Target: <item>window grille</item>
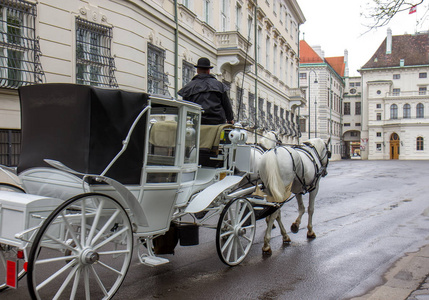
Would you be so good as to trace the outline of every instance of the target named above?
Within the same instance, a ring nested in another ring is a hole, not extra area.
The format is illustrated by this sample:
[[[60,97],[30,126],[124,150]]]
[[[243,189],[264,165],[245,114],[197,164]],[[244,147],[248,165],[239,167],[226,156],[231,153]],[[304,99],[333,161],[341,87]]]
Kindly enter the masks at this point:
[[[237,121],[242,121],[247,120],[246,109],[246,105],[244,102],[243,95],[244,97],[244,89],[237,86]]]
[[[16,166],[18,165],[21,146],[21,131],[17,130],[0,129],[0,165],[12,166]]]
[[[190,63],[186,61],[183,61],[182,64],[182,86],[184,86],[191,81],[195,73],[195,72],[193,64]]]
[[[157,94],[168,95],[168,77],[164,72],[165,50],[157,47],[151,44],[148,44],[148,92],[153,94]]]
[[[39,42],[35,34],[36,5],[22,0],[0,0],[0,87],[16,89],[23,85],[38,83],[44,82],[44,74],[40,62],[40,49]]]
[[[271,113],[272,103],[267,101],[267,121],[268,129],[274,131],[276,130],[276,126],[275,126],[273,114]]]
[[[258,128],[263,129],[267,129],[267,125],[264,108],[264,99],[262,98],[258,98]]]
[[[249,110],[248,108],[249,120],[249,127],[255,127],[256,124],[254,123],[256,122],[255,117],[256,112],[255,107],[255,94],[254,94],[250,92],[248,94],[248,104]]]
[[[106,26],[94,23],[78,18],[76,20],[76,82],[79,84],[107,87],[118,87],[114,74],[115,68],[114,59],[111,54],[112,29]]]

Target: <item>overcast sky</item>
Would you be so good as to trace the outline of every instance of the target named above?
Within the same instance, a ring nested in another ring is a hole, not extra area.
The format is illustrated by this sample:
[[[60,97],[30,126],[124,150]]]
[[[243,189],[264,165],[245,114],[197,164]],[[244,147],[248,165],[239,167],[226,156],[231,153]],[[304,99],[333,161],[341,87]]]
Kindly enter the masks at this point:
[[[345,48],[348,50],[349,58],[349,68],[350,76],[359,76],[357,70],[365,64],[372,56],[386,37],[387,30],[390,26],[393,35],[401,35],[405,33],[412,34],[418,31],[427,31],[429,28],[428,0],[416,8],[417,12],[413,14],[408,14],[408,11],[399,13],[387,26],[365,33],[368,29],[364,24],[370,24],[370,20],[360,14],[368,11],[368,3],[373,1],[369,0],[300,0],[298,2],[304,14],[306,21],[300,28],[301,35],[300,38],[305,40],[311,46],[320,45],[325,53],[325,57],[343,56]],[[417,19],[419,23],[416,27]]]

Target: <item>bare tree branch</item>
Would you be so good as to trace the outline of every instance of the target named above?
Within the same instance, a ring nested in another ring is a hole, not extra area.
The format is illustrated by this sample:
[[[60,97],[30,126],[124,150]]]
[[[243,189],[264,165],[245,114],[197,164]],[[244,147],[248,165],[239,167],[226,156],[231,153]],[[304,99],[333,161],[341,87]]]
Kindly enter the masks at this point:
[[[367,6],[376,5],[369,9],[368,13],[361,13],[361,15],[365,17],[374,21],[371,25],[366,26],[370,28],[368,31],[382,27],[388,24],[393,18],[397,13],[404,11],[409,11],[411,7],[421,5],[425,0],[416,1],[408,0],[372,0],[372,4],[368,1]]]

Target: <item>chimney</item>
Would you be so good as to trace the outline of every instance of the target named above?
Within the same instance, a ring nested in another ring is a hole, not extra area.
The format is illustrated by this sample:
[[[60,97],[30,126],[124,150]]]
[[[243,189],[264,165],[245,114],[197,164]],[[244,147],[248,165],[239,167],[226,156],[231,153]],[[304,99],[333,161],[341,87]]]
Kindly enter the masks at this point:
[[[311,46],[314,51],[315,51],[323,60],[325,55],[320,45],[315,45],[317,46]]]
[[[348,51],[346,48],[344,51],[344,55],[345,71],[344,76],[347,77],[349,76],[348,58]]]
[[[386,48],[386,54],[391,54],[392,50],[392,31],[389,27],[387,30]]]

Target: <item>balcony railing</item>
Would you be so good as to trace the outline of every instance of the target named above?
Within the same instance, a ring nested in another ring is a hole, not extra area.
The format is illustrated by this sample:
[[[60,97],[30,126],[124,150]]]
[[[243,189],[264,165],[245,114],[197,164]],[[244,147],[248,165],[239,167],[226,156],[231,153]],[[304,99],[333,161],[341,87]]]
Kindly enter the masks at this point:
[[[386,98],[394,97],[395,98],[405,98],[423,96],[427,96],[429,95],[428,91],[401,91],[399,92],[390,92],[386,93]]]

